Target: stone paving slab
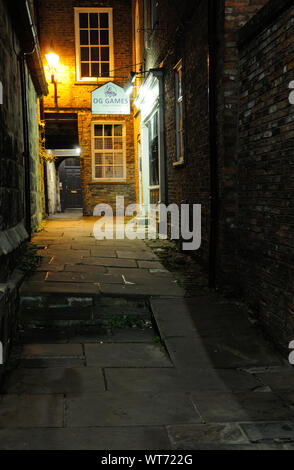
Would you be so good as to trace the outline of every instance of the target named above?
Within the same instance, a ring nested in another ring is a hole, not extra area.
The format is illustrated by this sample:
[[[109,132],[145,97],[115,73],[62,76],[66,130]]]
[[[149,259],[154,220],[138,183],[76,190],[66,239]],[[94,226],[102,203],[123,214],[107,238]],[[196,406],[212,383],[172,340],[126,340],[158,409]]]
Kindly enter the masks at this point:
[[[199,424],[177,425],[172,425],[167,427],[168,435],[173,449],[192,450],[199,447],[200,445],[207,444],[214,446],[220,445],[249,444],[249,441],[246,436],[237,423],[226,423],[222,424],[216,423],[211,424]]]
[[[19,367],[27,369],[52,368],[81,368],[85,366],[85,358],[60,357],[46,357],[42,358],[22,358],[19,364]]]
[[[197,330],[191,318],[189,310],[187,306],[186,299],[151,299],[151,305],[152,311],[154,316],[162,338],[181,336],[193,336],[197,335]]]
[[[191,374],[185,374],[180,371],[173,369],[162,369],[146,368],[142,369],[136,368],[113,368],[105,369],[107,384],[109,390],[153,391],[181,390],[190,391],[221,391],[225,392],[234,391],[249,391],[257,388],[260,385],[256,378],[248,374],[236,370],[222,369],[215,370],[211,369],[197,369]]]
[[[53,394],[76,393],[97,392],[105,390],[103,374],[101,369],[89,368],[84,367],[76,368],[63,368],[58,368],[28,369],[21,368],[11,371],[5,381],[5,384],[2,391],[9,394]]]
[[[43,271],[48,272],[46,271],[57,272],[61,272],[65,270],[66,269],[65,265],[61,265],[45,263],[41,263],[40,266],[37,267],[37,271]]]
[[[67,264],[64,267],[64,271],[67,272],[80,272],[91,273],[95,274],[106,273],[106,268],[102,265],[95,265],[77,264],[75,265]],[[52,269],[48,269],[48,271],[53,271]]]
[[[267,393],[255,392],[225,393],[223,392],[192,392],[192,399],[200,414],[206,422],[225,422],[248,421],[274,421],[289,420],[290,416],[294,418],[294,414],[277,396],[270,392]]]
[[[88,265],[100,265],[108,267],[112,267],[111,266],[115,267],[136,268],[137,266],[135,259],[126,259],[95,257],[89,257],[85,258],[82,258],[80,262],[81,264]]]
[[[134,251],[136,250],[131,251],[117,250],[117,254],[118,258],[134,259],[141,260],[158,260],[158,258],[151,250],[147,251],[139,250],[141,251]]]
[[[0,395],[0,428],[18,428],[41,427],[62,427],[64,422],[64,400],[63,395],[18,395],[13,394],[9,395]]]
[[[65,282],[70,283],[74,282],[81,283],[108,283],[123,284],[123,280],[121,276],[109,273],[105,273],[83,272],[82,269],[82,265],[79,265],[81,270],[80,272],[65,271],[63,272],[48,272],[46,278],[45,282]]]
[[[146,281],[151,281],[157,278],[164,278],[168,277],[173,279],[172,273],[166,272],[163,273],[160,271],[153,273],[151,273],[149,269],[137,268],[122,268],[108,267],[108,273],[112,275],[119,275],[120,277],[124,276],[126,280],[137,283],[143,283]]]
[[[158,261],[147,261],[149,260],[144,261],[138,260],[138,264],[139,268],[150,269],[165,269],[163,265]]]
[[[50,244],[46,244],[46,248],[38,251],[41,255],[42,257],[42,253],[48,253],[46,252],[52,253],[53,250],[59,253],[61,251],[67,252],[71,252],[72,251],[71,246],[71,241],[67,242],[68,243],[63,243],[63,240],[62,243]],[[83,250],[87,249],[84,246]]]
[[[160,278],[151,279],[150,281],[146,280],[137,283],[132,285],[127,284],[122,286],[115,284],[111,284],[101,283],[100,289],[102,294],[113,295],[119,295],[150,296],[169,296],[169,295],[182,297],[186,294],[183,289],[177,285],[177,283],[171,278],[164,278],[160,277]]]
[[[158,392],[181,391],[185,390],[185,385],[181,376],[174,368],[160,368],[156,369],[147,367],[149,368],[105,368],[105,374],[107,386],[107,389],[111,391],[124,392],[128,391],[135,392],[147,391]]]
[[[275,365],[283,363],[282,359],[278,356],[270,351],[251,336],[240,336],[237,338],[233,338],[229,336],[207,338],[189,337],[168,337],[165,341],[169,352],[177,368],[196,368],[204,364],[208,367],[215,368],[234,368],[270,364]]]
[[[115,250],[112,250],[101,247],[99,247],[95,246],[97,247],[92,247],[90,250],[90,255],[93,256],[98,257],[117,258],[117,255]]]
[[[37,250],[37,254],[40,256],[51,257],[55,256],[53,257],[57,260],[61,260],[60,264],[65,264],[66,260],[66,259],[77,260],[77,261],[83,257],[91,256],[90,255],[90,250],[74,250],[70,249],[66,250],[59,250],[54,247],[54,249]]]
[[[146,392],[122,392],[108,392],[78,396],[67,396],[67,427],[101,426],[126,426],[130,427],[140,425],[163,425],[174,424],[195,423],[200,422],[200,418],[187,394],[179,392],[174,393],[170,392],[165,394]]]
[[[275,372],[271,372],[257,373],[256,375],[264,384],[269,386],[273,391],[290,391],[290,392],[294,390],[294,369],[289,367],[284,370],[279,371]]]
[[[176,368],[180,370],[196,370],[199,368],[215,368],[208,353],[201,339],[196,337],[170,337],[165,339],[165,343],[171,358]]]
[[[45,293],[55,293],[90,294],[99,294],[99,287],[93,283],[72,283],[64,282],[62,283],[56,282],[26,281],[22,286],[20,291],[22,295],[28,293],[36,293],[40,294]]]
[[[101,344],[85,344],[85,352],[87,365],[93,367],[173,367],[163,348],[159,345],[153,344],[148,344],[126,343],[122,344],[116,343],[114,344],[105,343]]]
[[[237,332],[252,334],[256,334],[256,329],[249,321],[244,311],[235,304],[228,302],[213,301],[213,296],[201,296],[190,299],[186,298],[186,308],[189,312],[197,330],[199,336],[216,336],[220,334],[224,331],[228,331],[232,333]]]
[[[82,344],[24,344],[22,350],[22,357],[34,357],[34,358],[43,356],[48,357],[68,356],[75,357],[79,357],[83,356]]]
[[[271,422],[263,423],[265,422],[257,423],[240,423],[240,426],[248,438],[252,442],[263,442],[270,441],[281,442],[294,441],[294,419],[293,421]]]
[[[170,445],[166,430],[163,426],[100,427],[82,428],[65,428],[45,429],[41,428],[35,429],[0,429],[0,450],[6,450],[97,450],[142,450],[170,450]]]
[[[151,343],[154,339],[155,335],[153,329],[127,328],[128,329],[121,328],[123,329],[114,329],[107,334],[94,334],[75,336],[69,338],[68,342],[79,343],[134,343],[132,344],[141,343]]]
[[[189,442],[186,446],[181,443],[179,447],[175,447],[175,450],[180,450],[178,451],[184,450],[189,451],[193,450],[198,451],[246,451],[250,450],[251,451],[270,451],[284,450],[285,446],[276,444],[250,444],[252,443],[246,444],[220,444],[216,443],[210,444],[205,443],[193,444],[193,448],[189,447]]]

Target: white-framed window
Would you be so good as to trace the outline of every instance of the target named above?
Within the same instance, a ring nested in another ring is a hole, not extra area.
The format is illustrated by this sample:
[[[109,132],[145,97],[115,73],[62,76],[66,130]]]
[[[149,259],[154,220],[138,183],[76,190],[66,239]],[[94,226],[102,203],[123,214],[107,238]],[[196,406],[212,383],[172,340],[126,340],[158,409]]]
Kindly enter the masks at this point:
[[[184,159],[184,118],[183,87],[183,73],[182,60],[180,60],[174,68],[175,72],[175,107],[176,134],[176,156],[175,163],[181,163]]]
[[[76,55],[76,73],[77,81],[97,81],[97,79],[108,79],[113,69],[113,23],[112,8],[75,8],[75,33]]]
[[[126,131],[124,122],[94,121],[91,128],[92,138],[92,179],[95,181],[124,181],[126,178]]]

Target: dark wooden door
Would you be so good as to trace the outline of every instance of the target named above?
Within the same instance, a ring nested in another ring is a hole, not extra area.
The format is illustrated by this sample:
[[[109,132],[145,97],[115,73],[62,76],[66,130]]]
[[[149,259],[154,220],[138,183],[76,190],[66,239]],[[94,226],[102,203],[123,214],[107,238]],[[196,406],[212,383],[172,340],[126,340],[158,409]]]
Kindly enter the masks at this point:
[[[68,158],[61,163],[60,170],[60,189],[61,203],[62,211],[69,209],[77,209],[82,208],[82,201],[81,178],[80,163],[78,158]]]

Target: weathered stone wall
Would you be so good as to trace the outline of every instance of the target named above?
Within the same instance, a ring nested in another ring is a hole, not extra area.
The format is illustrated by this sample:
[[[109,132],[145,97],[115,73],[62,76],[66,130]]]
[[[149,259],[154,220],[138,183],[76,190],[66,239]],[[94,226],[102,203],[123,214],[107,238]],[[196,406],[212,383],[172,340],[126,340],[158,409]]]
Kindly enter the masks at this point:
[[[0,107],[0,235],[1,239],[0,248],[0,281],[5,279],[8,273],[14,267],[14,251],[26,237],[24,226],[24,194],[25,190],[24,175],[24,159],[23,154],[24,146],[20,73],[17,55],[20,51],[20,46],[13,28],[13,23],[2,1],[0,8],[0,27],[1,31],[0,44],[0,63],[5,64],[0,71],[0,79],[3,85],[3,103]],[[39,150],[38,105],[37,95],[30,76],[28,68],[26,68],[26,83],[28,99],[30,158],[31,184],[31,224],[33,228],[40,224],[43,212],[42,195],[43,190],[42,186]]]
[[[294,338],[294,307],[293,302],[294,254],[294,200],[293,196],[294,132],[294,106],[289,103],[289,83],[294,77],[294,7],[290,6],[278,15],[273,15],[274,7],[280,7],[282,2],[270,1],[269,6],[260,12],[241,34],[240,59],[240,81],[239,147],[237,180],[239,203],[238,218],[239,260],[237,268],[239,281],[243,294],[270,334],[280,346],[287,349],[289,340]]]
[[[15,333],[18,302],[18,288],[22,275],[16,271],[19,259],[20,248],[23,242],[28,236],[25,228],[24,196],[25,192],[24,173],[24,149],[22,99],[19,62],[17,56],[21,49],[13,23],[4,2],[0,2],[0,80],[3,85],[3,104],[0,104],[0,339],[4,348],[4,359],[8,357],[11,341]],[[31,224],[33,228],[40,224],[43,210],[42,199],[42,188],[39,149],[38,104],[37,95],[31,79],[29,68],[26,66],[26,84],[28,99],[30,158],[31,184]],[[2,369],[0,365],[0,381]]]
[[[92,84],[86,83],[82,84],[76,82],[76,67],[74,21],[74,7],[113,7],[114,63],[114,69],[111,73],[110,81],[124,87],[128,80],[129,73],[132,69],[132,27],[131,0],[88,1],[66,0],[43,0],[38,2],[39,8],[41,39],[41,47],[44,60],[45,69],[47,69],[45,55],[46,49],[52,41],[55,49],[60,58],[56,76],[58,93],[58,106],[60,111],[76,112],[78,116],[79,140],[81,151],[81,166],[84,215],[92,215],[95,204],[104,203],[115,205],[115,195],[124,195],[127,204],[136,202],[136,178],[137,174],[133,141],[133,116],[115,115],[103,115],[91,116],[91,91],[106,82],[102,80]],[[93,181],[92,174],[91,135],[91,120],[99,120],[112,122],[118,120],[126,123],[126,147],[127,175],[125,182],[101,182]],[[44,101],[45,111],[57,111],[54,107],[54,88],[52,83],[49,87],[49,94]],[[49,74],[47,70],[47,77],[49,82]]]

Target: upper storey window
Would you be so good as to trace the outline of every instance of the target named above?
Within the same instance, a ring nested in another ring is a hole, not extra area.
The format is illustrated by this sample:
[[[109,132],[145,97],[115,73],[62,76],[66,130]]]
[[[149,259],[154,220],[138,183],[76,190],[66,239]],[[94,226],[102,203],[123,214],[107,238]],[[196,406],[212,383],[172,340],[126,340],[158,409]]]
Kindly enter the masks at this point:
[[[98,78],[106,79],[110,77],[113,66],[113,41],[112,8],[75,8],[75,31],[76,53],[76,69],[78,81],[97,81]]]

